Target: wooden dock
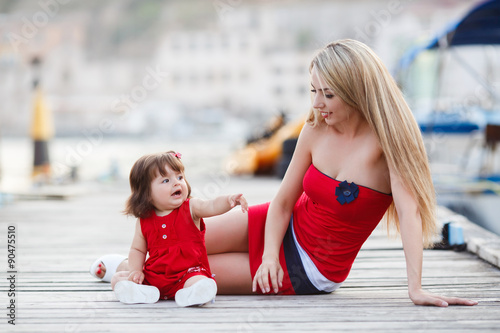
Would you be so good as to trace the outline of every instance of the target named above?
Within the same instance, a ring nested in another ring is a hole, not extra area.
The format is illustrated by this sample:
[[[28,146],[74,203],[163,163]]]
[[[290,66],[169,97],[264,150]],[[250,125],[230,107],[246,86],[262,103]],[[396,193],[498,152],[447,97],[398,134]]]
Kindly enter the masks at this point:
[[[403,251],[399,241],[387,239],[385,231],[377,229],[363,248],[356,260],[350,276],[339,290],[331,294],[314,296],[217,296],[216,303],[200,308],[180,308],[172,301],[163,301],[150,305],[124,305],[116,300],[109,284],[96,281],[88,272],[91,263],[102,254],[111,253],[127,254],[133,232],[134,220],[119,214],[128,193],[127,183],[87,184],[84,191],[66,193],[64,200],[17,200],[0,207],[0,260],[3,277],[0,281],[1,332],[304,332],[335,332],[500,332],[500,270],[469,252],[426,250],[424,256],[423,285],[428,290],[452,296],[462,296],[479,301],[478,306],[441,308],[414,306],[407,295],[406,275]],[[243,191],[252,205],[271,199],[280,182],[273,179],[246,179],[232,178],[228,184],[223,184],[219,194]],[[8,234],[15,236],[15,262],[13,267],[8,267],[9,252],[7,246]],[[15,304],[15,326],[9,322],[10,305]],[[15,290],[15,297],[10,294],[13,286]]]

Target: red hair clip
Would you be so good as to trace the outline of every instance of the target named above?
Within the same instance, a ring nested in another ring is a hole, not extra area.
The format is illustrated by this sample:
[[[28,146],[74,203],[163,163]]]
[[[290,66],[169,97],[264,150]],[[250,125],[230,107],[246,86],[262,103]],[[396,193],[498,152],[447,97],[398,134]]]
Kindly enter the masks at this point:
[[[181,159],[182,155],[181,153],[177,152],[175,153],[170,153],[171,155],[178,158],[179,159]]]

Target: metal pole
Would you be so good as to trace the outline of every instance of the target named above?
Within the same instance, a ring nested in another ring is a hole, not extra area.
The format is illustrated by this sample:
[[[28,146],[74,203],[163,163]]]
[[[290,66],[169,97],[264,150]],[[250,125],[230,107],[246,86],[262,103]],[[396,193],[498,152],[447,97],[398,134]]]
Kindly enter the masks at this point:
[[[31,134],[34,144],[34,160],[32,178],[38,183],[47,183],[50,178],[50,163],[48,145],[49,139],[53,136],[54,132],[50,111],[47,107],[45,103],[40,85],[40,58],[35,57],[32,62],[34,73],[33,85],[34,91],[34,104],[33,117],[31,129]]]

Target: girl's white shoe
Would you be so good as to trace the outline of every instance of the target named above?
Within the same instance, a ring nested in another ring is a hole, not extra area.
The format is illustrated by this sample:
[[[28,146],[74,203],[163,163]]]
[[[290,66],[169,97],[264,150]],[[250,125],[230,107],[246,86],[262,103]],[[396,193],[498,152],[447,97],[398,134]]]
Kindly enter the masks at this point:
[[[147,303],[155,303],[159,300],[160,294],[159,289],[153,286],[138,284],[131,281],[121,281],[116,284],[114,290],[116,296],[120,302],[128,304]]]
[[[199,305],[203,305],[209,302],[214,301],[217,291],[217,287],[216,283],[213,279],[205,278],[186,288],[181,289],[175,293],[175,300],[177,304],[182,307],[192,306]]]

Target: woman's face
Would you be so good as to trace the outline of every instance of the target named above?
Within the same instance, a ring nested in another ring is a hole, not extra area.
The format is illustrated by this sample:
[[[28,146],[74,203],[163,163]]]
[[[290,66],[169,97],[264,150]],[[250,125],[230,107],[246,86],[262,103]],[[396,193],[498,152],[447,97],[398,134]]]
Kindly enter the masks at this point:
[[[351,110],[349,106],[338,97],[335,93],[321,78],[315,67],[313,67],[311,73],[311,92],[312,106],[325,121],[327,125],[338,125],[348,120]]]

